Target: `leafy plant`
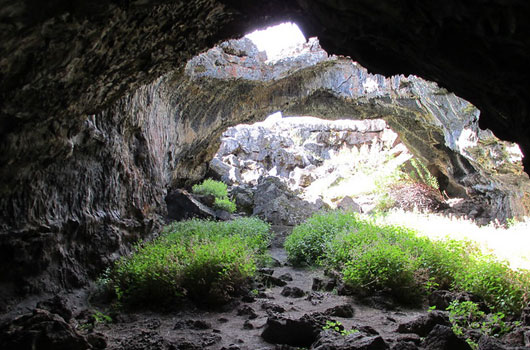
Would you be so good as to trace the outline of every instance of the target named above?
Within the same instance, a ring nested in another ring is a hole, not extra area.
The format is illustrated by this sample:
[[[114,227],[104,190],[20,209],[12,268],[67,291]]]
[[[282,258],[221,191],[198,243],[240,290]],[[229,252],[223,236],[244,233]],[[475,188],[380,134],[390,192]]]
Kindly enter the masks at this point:
[[[453,332],[458,336],[465,338],[469,345],[474,349],[478,348],[478,344],[470,337],[468,332],[472,330],[478,331],[482,334],[490,336],[499,337],[509,332],[513,329],[513,325],[504,321],[505,317],[504,313],[500,312],[488,314],[481,310],[477,303],[470,301],[461,301],[454,300],[448,307],[450,321],[452,325]]]
[[[195,184],[192,188],[192,192],[196,194],[203,195],[212,195],[216,198],[224,199],[228,197],[228,193],[227,186],[225,183],[211,179],[206,179],[200,184]]]
[[[224,210],[230,213],[234,213],[236,210],[236,204],[230,200],[228,199],[222,199],[216,198],[214,203],[214,207],[217,209]]]
[[[324,326],[321,328],[324,330],[331,330],[336,332],[344,336],[351,334],[354,334],[359,332],[359,330],[355,329],[346,330],[340,321],[330,321],[328,320]]]
[[[481,298],[485,305],[497,312],[508,314],[517,314],[530,300],[530,271],[512,271],[507,264],[482,253],[475,245],[469,242],[452,240],[432,241],[427,238],[418,236],[416,231],[399,226],[377,224],[371,220],[356,214],[341,211],[316,214],[293,230],[292,234],[286,240],[285,246],[290,260],[294,263],[320,264],[341,273],[344,281],[354,292],[362,294],[383,291],[402,301],[419,302],[424,297],[436,289],[450,289],[470,292]]]
[[[356,224],[355,215],[354,213],[339,211],[335,211],[314,215],[303,223],[295,227],[291,235],[287,237],[284,245],[289,259],[294,264],[299,265],[316,263],[319,258],[323,256],[326,246],[332,238],[340,232]]]
[[[195,184],[192,188],[193,193],[203,195],[211,195],[215,197],[214,208],[232,213],[236,211],[236,205],[233,201],[228,198],[228,192],[227,185],[222,182],[211,179],[205,179],[201,184]]]
[[[269,225],[257,218],[243,218],[225,222],[215,222],[196,219],[174,223],[166,227],[158,238],[151,242],[138,243],[132,256],[120,258],[109,275],[118,299],[130,304],[161,304],[174,301],[185,296],[201,302],[210,303],[220,303],[228,301],[233,294],[238,291],[255,272],[257,264],[264,254],[270,240]]]

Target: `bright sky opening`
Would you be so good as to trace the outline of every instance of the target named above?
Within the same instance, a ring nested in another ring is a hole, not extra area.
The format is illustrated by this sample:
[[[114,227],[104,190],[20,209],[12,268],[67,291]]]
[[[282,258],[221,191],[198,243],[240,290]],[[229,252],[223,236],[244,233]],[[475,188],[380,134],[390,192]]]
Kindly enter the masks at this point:
[[[297,25],[293,23],[284,23],[279,25],[267,28],[264,30],[259,30],[246,35],[246,36],[253,41],[260,51],[266,51],[268,60],[276,60],[283,57],[282,56],[281,52],[289,48],[306,42],[306,39]]]

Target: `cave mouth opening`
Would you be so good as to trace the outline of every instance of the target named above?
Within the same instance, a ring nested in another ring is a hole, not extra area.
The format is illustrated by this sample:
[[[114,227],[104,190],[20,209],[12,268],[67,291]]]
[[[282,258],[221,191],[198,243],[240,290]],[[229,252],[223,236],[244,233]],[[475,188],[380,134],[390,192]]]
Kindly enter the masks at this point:
[[[266,28],[262,30],[257,30],[244,36],[248,38],[257,46],[258,50],[266,52],[268,61],[274,61],[291,55],[291,50],[295,47],[300,45],[306,42],[306,38],[300,29],[295,23],[290,22],[287,22]]]
[[[415,229],[420,234],[435,240],[448,238],[473,241],[481,248],[509,262],[512,268],[529,268],[529,257],[525,248],[530,240],[527,234],[530,225],[528,219],[518,223],[511,221],[507,228],[494,221],[485,224],[472,218],[472,211],[481,210],[475,204],[473,199],[449,195],[441,189],[440,179],[444,176],[435,177],[433,171],[419,158],[412,154],[396,132],[382,119],[356,120],[352,119],[328,120],[310,116],[285,116],[279,110],[261,121],[250,124],[239,124],[229,128],[223,133],[218,151],[210,162],[207,177],[219,180],[227,184],[231,196],[241,213],[263,217],[274,225],[297,225],[289,219],[290,214],[296,218],[302,217],[306,211],[315,213],[330,210],[343,210],[357,212],[364,216],[373,218],[383,225],[398,225]],[[270,183],[279,189],[276,194],[290,199],[292,206],[286,206],[282,216],[274,206],[267,208],[267,203],[248,199],[269,195],[262,190],[270,190]],[[299,205],[301,214],[297,213]]]

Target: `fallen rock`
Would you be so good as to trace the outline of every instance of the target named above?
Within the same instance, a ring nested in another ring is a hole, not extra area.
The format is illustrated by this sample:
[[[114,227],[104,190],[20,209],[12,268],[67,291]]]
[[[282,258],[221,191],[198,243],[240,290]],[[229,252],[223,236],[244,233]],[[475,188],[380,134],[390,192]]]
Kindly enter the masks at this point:
[[[337,209],[343,209],[341,210],[351,211],[359,213],[362,213],[363,211],[361,206],[353,200],[353,198],[349,196],[346,196],[340,200],[337,204]]]
[[[284,313],[285,311],[285,309],[281,306],[271,302],[264,302],[261,307],[264,310],[270,315],[272,314],[270,313]]]
[[[278,277],[280,279],[284,281],[290,282],[288,281],[293,281],[292,275],[289,273],[285,273]]]
[[[308,202],[301,199],[293,192],[278,178],[270,176],[268,177],[261,177],[258,182],[257,188],[254,194],[254,208],[253,215],[258,216],[274,225],[286,225],[293,226],[299,224],[309,217],[314,213],[327,208],[323,202],[315,203]]]
[[[297,287],[291,287],[287,286],[286,288],[285,286],[281,292],[281,295],[287,297],[296,298],[300,298],[304,296],[305,294],[305,292],[301,289]]]
[[[431,350],[471,350],[471,347],[463,340],[457,337],[451,329],[452,328],[442,325],[436,325],[430,333],[426,337],[421,345],[426,349]]]
[[[57,295],[47,300],[38,302],[36,306],[39,309],[43,309],[48,311],[53,314],[57,314],[61,316],[68,323],[72,317],[72,313],[71,309],[67,305],[67,301]]]
[[[398,341],[389,349],[394,350],[418,350],[418,348],[413,342],[403,341]]]
[[[35,309],[32,314],[28,314],[20,316],[11,321],[6,322],[0,325],[0,342],[3,350],[42,349],[67,350],[80,350],[91,349],[92,347],[84,336],[81,335],[60,316],[43,309]]]
[[[472,301],[477,302],[480,300],[471,294],[466,292],[456,292],[445,290],[435,290],[429,295],[428,299],[429,305],[434,306],[439,310],[445,310],[449,306],[451,302],[455,300],[460,302],[465,301]]]
[[[446,312],[438,311],[435,310],[428,313],[428,314],[420,316],[413,320],[399,324],[396,332],[403,333],[414,333],[420,336],[424,337],[428,335],[436,325],[451,326],[449,319]]]
[[[297,347],[309,347],[317,338],[328,318],[321,314],[315,314],[307,315],[307,314],[298,319],[293,319],[281,316],[272,316],[268,318],[265,328],[261,335],[265,341],[274,344],[284,344]]]
[[[346,318],[352,318],[354,315],[354,310],[352,306],[348,304],[342,304],[344,305],[339,305],[328,309],[324,312],[326,315],[339,317]]]
[[[107,346],[107,338],[104,334],[97,332],[93,332],[95,333],[89,333],[87,336],[87,340],[94,349],[105,349]]]
[[[315,343],[311,346],[310,350],[381,350],[388,349],[388,344],[379,336],[368,335],[362,332],[357,332],[352,334],[342,335],[335,331],[327,330],[322,332],[321,332]]]
[[[247,316],[249,320],[250,319],[254,319],[258,317],[258,316],[254,309],[251,307],[247,305],[244,305],[237,310],[237,315],[240,316]]]
[[[479,340],[478,343],[478,350],[505,350],[507,347],[498,340],[488,336],[484,335],[482,335]]]
[[[274,276],[270,275],[263,275],[261,279],[265,285],[270,286],[277,286],[282,287],[287,285],[287,283],[286,281]]]

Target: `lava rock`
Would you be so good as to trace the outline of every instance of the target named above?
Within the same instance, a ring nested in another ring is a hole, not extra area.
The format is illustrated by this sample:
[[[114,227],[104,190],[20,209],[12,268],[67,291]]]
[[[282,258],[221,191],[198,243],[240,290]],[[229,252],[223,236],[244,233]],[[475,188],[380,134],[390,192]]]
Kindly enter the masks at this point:
[[[431,332],[426,337],[421,345],[426,349],[433,350],[471,350],[471,347],[463,340],[457,337],[454,333],[451,328],[443,325],[435,325]]]
[[[87,340],[94,349],[105,349],[107,346],[107,339],[105,335],[101,333],[97,332],[93,332],[95,333],[90,333],[86,336]]]
[[[71,309],[67,305],[67,301],[61,298],[61,297],[57,295],[47,300],[38,302],[36,305],[38,309],[43,309],[48,311],[53,314],[54,313],[60,315],[68,323],[72,317],[72,313]]]
[[[81,335],[60,316],[43,309],[35,309],[32,314],[28,314],[20,316],[11,321],[8,321],[0,325],[0,342],[3,350],[38,349],[71,350],[80,350],[91,349],[92,347],[85,337]]]
[[[261,335],[264,340],[273,344],[284,344],[297,347],[309,347],[317,338],[328,318],[321,314],[314,313],[316,314],[305,315],[298,319],[294,319],[278,316],[272,316],[268,318],[265,328]]]
[[[507,347],[498,340],[488,336],[484,335],[483,335],[479,338],[478,345],[478,350],[505,350]]]
[[[278,286],[280,287],[285,286],[288,284],[285,281],[277,277],[275,277],[271,275],[264,275],[260,278],[263,282],[265,284],[269,286]]]
[[[344,305],[340,305],[327,309],[325,312],[326,315],[339,317],[346,318],[352,318],[354,315],[354,310],[352,306],[348,304],[342,304]]]
[[[412,342],[404,341],[398,341],[389,349],[394,350],[418,350],[418,349],[417,345]]]
[[[326,330],[321,333],[315,343],[311,346],[311,350],[383,350],[388,349],[388,344],[384,341],[382,337],[378,336],[367,335],[362,332],[357,332],[352,334],[342,335],[336,331]]]
[[[398,325],[397,332],[402,333],[414,333],[420,336],[424,337],[428,335],[436,325],[451,326],[449,319],[446,312],[436,311],[436,310],[428,313],[428,314],[420,316],[417,318],[412,320]]]
[[[248,316],[248,319],[254,319],[258,317],[258,316],[254,309],[251,307],[247,305],[244,305],[237,310],[237,315],[240,316]]]
[[[470,293],[464,292],[456,292],[445,290],[435,290],[429,295],[428,299],[429,305],[435,306],[439,310],[446,310],[452,301],[460,301],[458,302],[469,301],[477,302],[480,300]]]
[[[301,289],[297,287],[291,287],[287,286],[286,288],[285,286],[281,292],[281,295],[287,297],[296,298],[300,298],[304,296],[305,294],[305,292]]]
[[[262,309],[266,311],[269,315],[272,313],[284,313],[285,311],[285,309],[281,306],[271,302],[266,302],[261,305]]]
[[[290,282],[288,281],[293,281],[292,275],[289,273],[285,273],[278,277],[280,279],[284,281]]]

